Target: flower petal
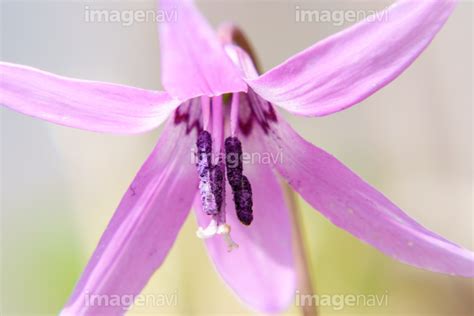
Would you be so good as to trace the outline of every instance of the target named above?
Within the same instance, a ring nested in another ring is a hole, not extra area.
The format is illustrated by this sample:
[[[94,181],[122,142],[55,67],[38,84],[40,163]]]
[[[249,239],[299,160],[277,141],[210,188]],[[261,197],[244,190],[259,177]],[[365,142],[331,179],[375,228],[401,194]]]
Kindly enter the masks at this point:
[[[136,176],[126,193],[100,241],[69,301],[62,311],[62,315],[115,315],[125,313],[128,304],[132,304],[130,297],[136,295],[140,292],[156,269],[161,265],[172,245],[191,207],[198,185],[195,167],[190,158],[189,151],[194,144],[196,137],[194,131],[189,129],[190,115],[187,120],[170,120],[155,148]],[[187,107],[182,105],[179,110]]]
[[[327,115],[344,109],[362,101],[393,80],[409,66],[429,44],[448,18],[455,6],[455,2],[447,0],[431,0],[427,1],[409,0],[401,0],[389,8],[376,14],[353,26],[310,47],[272,69],[258,78],[250,78],[247,82],[259,95],[271,102],[293,113],[308,116],[318,116]]]
[[[202,95],[215,96],[229,92],[246,90],[246,85],[224,51],[215,33],[195,7],[192,1],[188,0],[177,1],[169,0],[160,0],[160,8],[167,17],[160,25],[162,81],[165,88],[170,94],[182,100]]]
[[[293,260],[291,226],[288,210],[286,206],[281,187],[269,165],[265,164],[264,155],[258,143],[249,139],[241,139],[245,156],[260,157],[252,163],[244,163],[244,173],[251,182],[253,194],[253,211],[254,218],[250,226],[244,226],[237,218],[230,186],[226,190],[227,194],[226,205],[227,222],[232,226],[231,235],[234,241],[238,243],[240,248],[227,252],[227,245],[221,237],[216,236],[206,241],[206,246],[218,272],[232,289],[245,303],[262,312],[278,312],[286,309],[289,305],[295,292],[295,269]],[[211,219],[201,209],[199,197],[194,204],[199,225],[205,228]]]
[[[59,124],[91,131],[127,134],[144,132],[160,125],[179,104],[179,101],[173,99],[165,92],[152,91],[115,84],[80,80],[63,77],[49,73],[31,67],[1,62],[0,67],[1,78],[0,87],[0,103],[16,111],[35,117]]]
[[[359,239],[375,247],[386,254],[402,262],[432,271],[468,277],[474,277],[474,253],[460,247],[421,226],[380,193],[351,171],[340,162],[332,156],[301,138],[280,116],[277,124],[273,124],[267,138],[266,144],[269,151],[274,153],[283,152],[283,163],[275,164],[276,169],[287,179],[290,184],[305,200],[337,226],[349,232]]]

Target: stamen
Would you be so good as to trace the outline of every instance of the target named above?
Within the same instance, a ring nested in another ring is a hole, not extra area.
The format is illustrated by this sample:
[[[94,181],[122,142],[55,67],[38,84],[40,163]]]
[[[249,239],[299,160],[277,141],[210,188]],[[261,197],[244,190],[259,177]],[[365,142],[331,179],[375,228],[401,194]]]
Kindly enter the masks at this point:
[[[200,181],[199,182],[199,188],[201,199],[202,207],[206,214],[211,215],[215,215],[219,212],[214,194],[213,194],[211,177],[212,163],[211,159],[212,149],[212,141],[210,133],[206,131],[201,131],[198,136],[197,143],[197,153],[198,159],[197,168]]]
[[[228,137],[225,141],[226,161],[227,175],[228,181],[233,190],[237,190],[240,185],[243,172],[242,155],[242,147],[240,142],[237,137]]]
[[[250,183],[247,177],[243,175],[242,150],[242,146],[237,137],[228,137],[225,141],[227,177],[233,192],[235,207],[238,219],[245,225],[250,225],[253,219],[253,208],[252,191]]]
[[[224,212],[223,208],[225,193],[225,166],[222,158],[219,158],[218,163],[212,167],[210,175],[210,180],[212,193],[215,199],[217,209],[218,213]],[[225,214],[223,214],[224,220],[225,222]]]
[[[239,111],[240,94],[238,93],[234,93],[233,95],[232,93],[231,110],[230,116],[231,136],[235,137],[238,125],[238,116],[239,114],[238,109]]]
[[[253,219],[253,208],[252,191],[250,183],[246,176],[242,176],[241,187],[237,190],[234,191],[234,199],[236,208],[237,216],[241,222],[245,225],[250,225]]]

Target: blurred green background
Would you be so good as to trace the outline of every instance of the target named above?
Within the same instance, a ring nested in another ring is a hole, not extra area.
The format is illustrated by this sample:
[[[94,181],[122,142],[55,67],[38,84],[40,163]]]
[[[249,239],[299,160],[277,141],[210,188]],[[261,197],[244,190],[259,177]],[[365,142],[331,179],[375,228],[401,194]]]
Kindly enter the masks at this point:
[[[424,225],[468,249],[474,249],[472,234],[472,169],[473,3],[465,1],[461,3],[444,28],[426,52],[396,81],[356,107],[329,117],[308,119],[286,116],[297,130],[312,142],[331,152]],[[57,126],[2,109],[1,130],[2,151],[1,260],[1,310],[3,315],[56,315],[69,295],[122,195],[159,136],[160,130],[137,136],[104,135]],[[84,7],[124,10],[149,10],[154,8],[154,1],[73,1],[2,1],[1,20],[1,60],[29,65],[67,76],[116,82],[147,88],[160,88],[159,49],[155,25],[150,22],[124,26],[118,23],[84,23]],[[473,315],[473,281],[423,271],[394,261],[333,226],[303,201],[298,199],[303,215],[304,231],[315,287],[318,294],[388,295],[388,304],[379,308],[359,306],[336,310],[331,307],[321,307],[321,315]],[[383,8],[390,1],[198,1],[199,6],[214,26],[227,19],[242,25],[253,44],[265,70],[315,42],[350,25],[329,23],[296,23],[295,6],[318,10],[371,10]],[[134,308],[131,314],[209,315],[245,315],[254,313],[241,304],[220,279],[207,256],[202,242],[195,237],[196,224],[194,217],[190,216],[166,261],[145,288],[143,295],[176,293],[178,301],[175,306]],[[299,310],[293,305],[286,314],[297,315]]]

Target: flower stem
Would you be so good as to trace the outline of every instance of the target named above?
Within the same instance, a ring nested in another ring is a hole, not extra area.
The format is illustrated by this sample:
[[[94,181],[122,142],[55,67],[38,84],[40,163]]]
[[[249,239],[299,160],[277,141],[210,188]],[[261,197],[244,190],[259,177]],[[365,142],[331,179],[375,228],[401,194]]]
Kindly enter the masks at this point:
[[[306,256],[303,234],[304,232],[303,224],[301,218],[300,210],[297,204],[296,195],[289,185],[284,183],[285,194],[290,211],[290,215],[292,223],[293,241],[293,249],[297,274],[297,284],[299,297],[297,302],[303,316],[317,316],[318,314],[317,307],[313,304],[314,300],[312,298],[309,304],[304,304],[305,300],[301,300],[301,296],[313,295],[315,294],[311,278],[310,267],[307,254]]]

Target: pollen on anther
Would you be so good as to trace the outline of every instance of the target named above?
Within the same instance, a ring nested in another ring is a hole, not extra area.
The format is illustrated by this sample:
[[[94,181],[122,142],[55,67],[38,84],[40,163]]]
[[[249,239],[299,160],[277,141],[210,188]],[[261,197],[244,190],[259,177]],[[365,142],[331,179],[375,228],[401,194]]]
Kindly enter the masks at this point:
[[[250,225],[253,219],[253,208],[252,191],[250,183],[247,177],[242,176],[241,181],[241,186],[234,193],[234,199],[236,208],[237,216],[242,223],[246,225]]]
[[[242,150],[242,145],[240,141],[237,137],[228,137],[225,141],[226,160],[227,178],[233,192],[234,202],[237,216],[243,225],[250,225],[253,219],[253,205],[251,184],[247,177],[243,175]]]
[[[209,215],[216,215],[219,211],[219,205],[220,199],[217,199],[213,191],[212,178],[212,170],[213,168],[211,159],[212,147],[212,138],[209,132],[205,131],[199,133],[196,144],[197,148],[197,167],[199,178],[199,188],[202,207],[205,213]]]
[[[227,174],[227,178],[230,186],[234,189],[239,187],[241,183],[241,179],[243,171],[242,156],[242,146],[240,142],[237,137],[228,137],[225,141],[226,160]]]

